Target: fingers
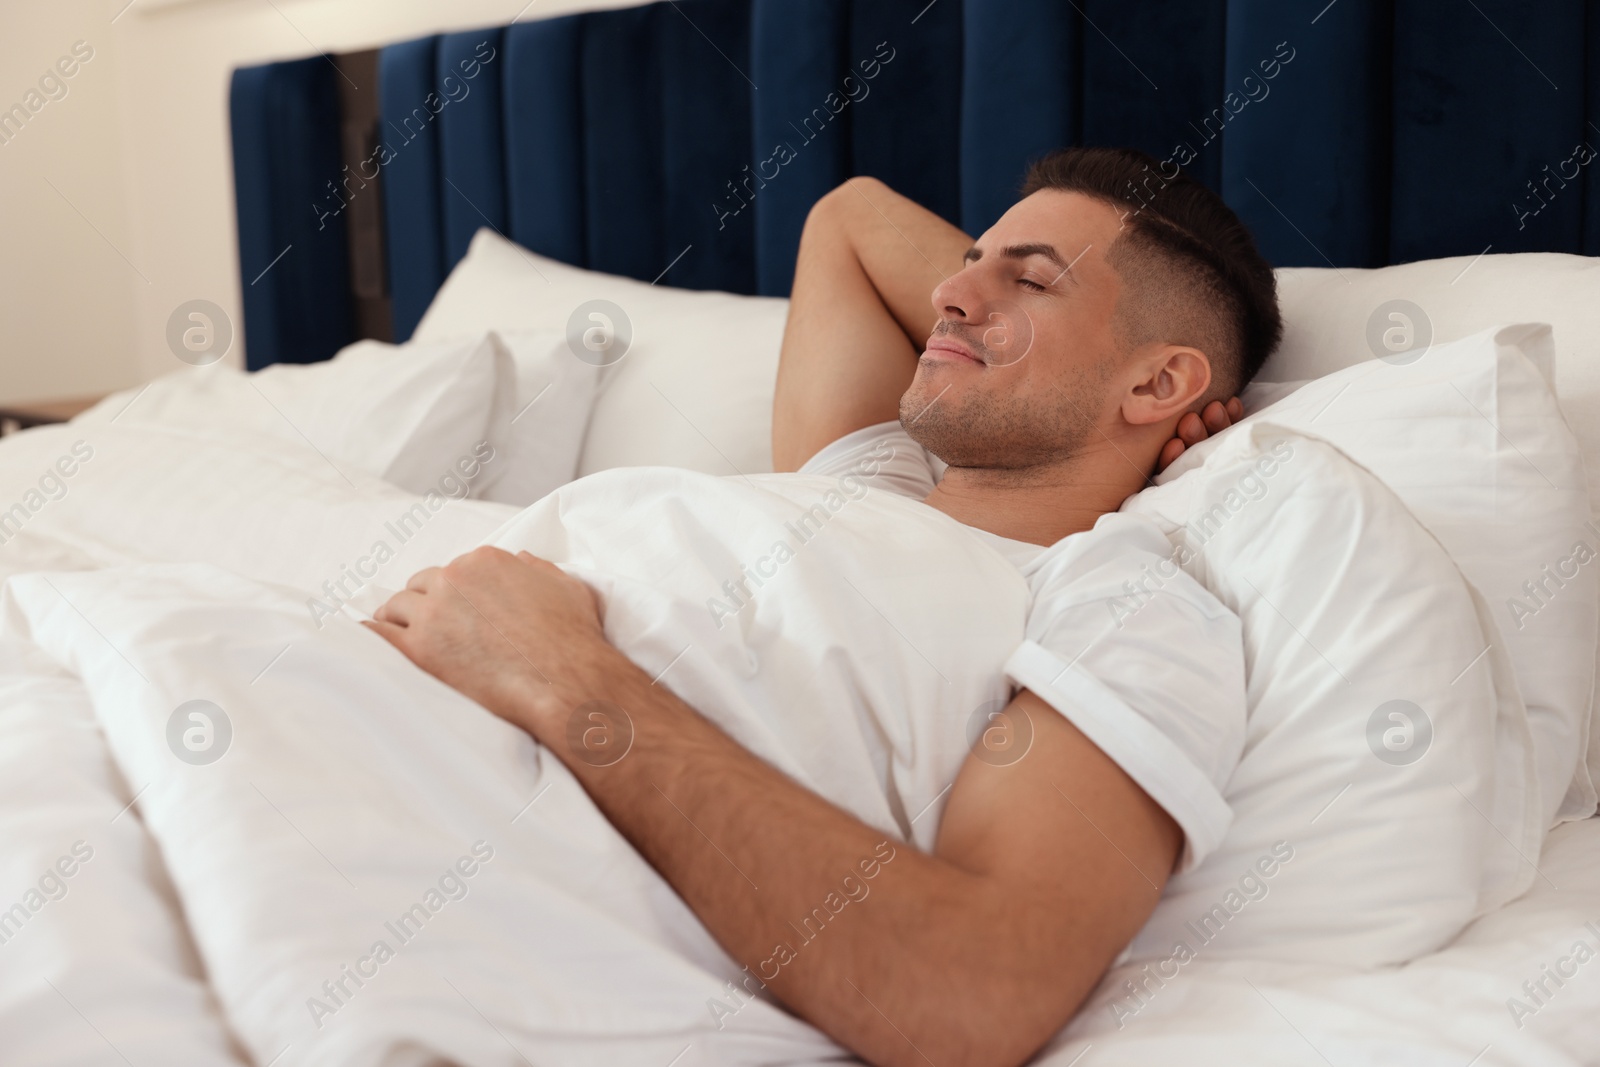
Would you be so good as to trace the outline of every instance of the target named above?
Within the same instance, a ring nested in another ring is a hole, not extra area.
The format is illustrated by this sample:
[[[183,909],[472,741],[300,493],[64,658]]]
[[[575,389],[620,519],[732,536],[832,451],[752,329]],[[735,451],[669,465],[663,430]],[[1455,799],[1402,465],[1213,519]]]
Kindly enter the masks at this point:
[[[435,567],[430,567],[413,574],[407,583],[406,590],[416,592],[426,592],[441,572],[443,568]]]
[[[1198,415],[1192,412],[1183,415],[1175,427],[1174,437],[1163,446],[1158,458],[1158,471],[1163,470],[1173,462],[1187,449],[1225,430],[1244,417],[1243,405],[1238,397],[1232,397],[1226,403],[1214,401],[1207,404]]]
[[[373,620],[403,628],[410,624],[423,593],[408,588],[408,590],[397,593],[377,609],[373,614]]]

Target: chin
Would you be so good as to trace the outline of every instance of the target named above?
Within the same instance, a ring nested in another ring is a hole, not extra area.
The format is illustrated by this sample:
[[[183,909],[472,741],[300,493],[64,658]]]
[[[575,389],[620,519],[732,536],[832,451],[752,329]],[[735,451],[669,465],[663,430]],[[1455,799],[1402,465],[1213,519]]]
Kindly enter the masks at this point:
[[[937,406],[929,411],[927,401],[909,392],[901,399],[900,424],[910,438],[948,466],[969,466],[973,458],[973,428],[964,424],[949,411],[941,411],[948,396],[944,397]],[[937,396],[939,390],[935,390],[927,396]]]

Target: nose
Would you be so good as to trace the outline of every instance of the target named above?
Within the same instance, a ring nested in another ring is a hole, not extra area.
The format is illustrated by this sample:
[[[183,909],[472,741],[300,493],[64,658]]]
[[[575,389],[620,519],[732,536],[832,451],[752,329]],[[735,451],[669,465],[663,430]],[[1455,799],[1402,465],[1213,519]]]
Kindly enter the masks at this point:
[[[941,321],[970,324],[979,321],[977,317],[982,311],[982,300],[977,288],[974,272],[975,264],[968,264],[960,270],[944,279],[932,292],[931,303]]]
[[[1007,366],[1021,361],[1030,351],[1034,337],[1033,322],[1028,312],[996,287],[1003,284],[995,272],[985,273],[976,261],[943,280],[933,291],[931,301],[939,319],[939,329],[958,337],[972,348],[989,366]]]

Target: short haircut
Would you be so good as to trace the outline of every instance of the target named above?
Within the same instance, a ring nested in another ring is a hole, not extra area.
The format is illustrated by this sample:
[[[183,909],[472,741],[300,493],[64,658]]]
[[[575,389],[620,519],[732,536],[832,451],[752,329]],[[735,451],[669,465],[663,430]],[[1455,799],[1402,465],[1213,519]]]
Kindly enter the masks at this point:
[[[1196,346],[1212,360],[1212,397],[1233,396],[1251,380],[1281,340],[1282,325],[1273,270],[1260,253],[1249,230],[1219,196],[1171,164],[1163,164],[1143,152],[1127,148],[1081,147],[1053,151],[1030,166],[1021,190],[1022,197],[1046,189],[1074,192],[1103,201],[1123,213],[1123,231],[1105,257],[1123,279],[1127,298],[1118,302],[1116,329],[1130,345],[1155,341]]]

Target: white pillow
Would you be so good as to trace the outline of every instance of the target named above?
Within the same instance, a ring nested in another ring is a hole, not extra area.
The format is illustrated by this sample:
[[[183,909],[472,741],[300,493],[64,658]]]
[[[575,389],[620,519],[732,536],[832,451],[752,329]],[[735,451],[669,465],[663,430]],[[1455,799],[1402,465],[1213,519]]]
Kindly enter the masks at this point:
[[[1549,253],[1523,253],[1431,260],[1371,270],[1308,268],[1283,269],[1276,272],[1286,331],[1282,345],[1260,374],[1260,380],[1270,382],[1314,378],[1365,360],[1371,352],[1367,339],[1370,324],[1404,326],[1391,317],[1394,301],[1406,300],[1419,311],[1412,328],[1425,329],[1434,343],[1454,340],[1505,322],[1547,321],[1554,328],[1555,354],[1552,382],[1581,445],[1592,501],[1600,507],[1600,298],[1600,258]],[[1600,782],[1600,686],[1596,686],[1591,705],[1587,767],[1591,781]],[[1600,645],[1590,651],[1600,673]]]
[[[1414,341],[1425,333],[1434,344],[1457,340],[1489,328],[1515,322],[1546,322],[1554,330],[1554,387],[1583,448],[1592,497],[1600,503],[1600,258],[1551,253],[1520,253],[1447,258],[1374,269],[1284,268],[1276,272],[1285,328],[1284,341],[1257,378],[1265,382],[1313,379],[1379,355],[1368,343],[1369,329],[1376,322],[1381,343],[1383,328],[1402,327],[1393,340],[1403,340],[1404,321],[1389,317],[1397,311],[1413,321]],[[1420,318],[1392,305],[1401,299],[1414,305]]]
[[[498,394],[510,395],[515,373],[510,356],[496,340],[480,331],[474,338],[396,346],[366,339],[346,347],[331,360],[310,364],[275,364],[249,375],[219,364],[188,369],[107,397],[74,421],[217,429],[279,441],[293,448],[314,448],[336,466],[347,464],[418,494],[436,488],[442,477],[454,477],[454,467],[488,436]]]
[[[578,464],[579,476],[621,466],[670,465],[716,474],[770,472],[771,408],[787,300],[658,287],[630,279],[584,270],[532,253],[486,228],[478,230],[466,255],[449,276],[416,329],[415,339],[430,341],[474,335],[484,330],[560,332],[578,340],[591,325],[589,302],[603,299],[619,308],[631,330],[631,340],[596,359],[605,366]],[[612,322],[620,336],[625,324]]]
[[[547,332],[492,334],[505,348],[514,366],[515,387],[499,391],[487,435],[497,454],[491,469],[474,494],[475,498],[526,507],[576,477],[579,457],[602,368],[574,358],[563,333]]]
[[[1131,497],[1122,510],[1151,517],[1169,532],[1176,564],[1190,573],[1242,619],[1249,714],[1244,752],[1223,793],[1235,816],[1222,845],[1196,868],[1174,877],[1129,953],[1169,979],[1192,957],[1263,959],[1368,967],[1401,963],[1445,944],[1469,921],[1517,896],[1530,882],[1541,839],[1531,739],[1509,660],[1493,635],[1487,607],[1443,549],[1387,487],[1326,443],[1260,419],[1218,437],[1200,466]],[[1122,608],[1137,611],[1140,596],[1160,595],[1160,573]]]
[[[1514,661],[1537,748],[1545,825],[1594,813],[1595,789],[1582,757],[1590,738],[1594,651],[1600,642],[1600,539],[1590,527],[1590,505],[1579,448],[1539,367],[1549,367],[1554,354],[1550,327],[1536,323],[1483,331],[1456,342],[1433,345],[1401,363],[1374,358],[1306,385],[1246,420],[1286,425],[1333,443],[1390,487],[1448,551],[1489,603],[1503,643]],[[1180,477],[1218,445],[1208,441],[1174,464],[1158,481]],[[1530,595],[1529,582],[1543,583],[1546,593]]]

